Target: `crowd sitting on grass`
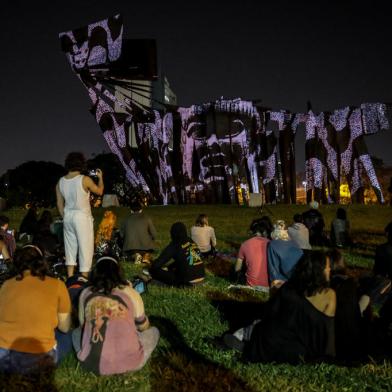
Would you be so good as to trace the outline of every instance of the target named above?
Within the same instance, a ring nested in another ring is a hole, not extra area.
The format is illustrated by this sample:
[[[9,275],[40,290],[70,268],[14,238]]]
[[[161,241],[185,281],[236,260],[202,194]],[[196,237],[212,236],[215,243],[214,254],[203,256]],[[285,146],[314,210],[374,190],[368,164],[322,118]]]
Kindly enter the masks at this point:
[[[98,228],[95,243],[95,263],[84,254],[78,274],[75,267],[76,247],[65,253],[69,276],[65,282],[52,277],[47,255],[52,254],[43,238],[58,239],[53,230],[53,219],[46,212],[39,221],[35,210],[30,209],[22,226],[31,241],[15,251],[15,238],[8,230],[9,218],[0,217],[0,250],[11,266],[8,278],[0,288],[0,372],[23,373],[36,371],[45,366],[58,364],[69,352],[74,351],[83,368],[99,375],[110,375],[140,370],[146,363],[159,342],[159,330],[149,324],[141,296],[123,276],[120,260],[143,264],[144,272],[141,277],[146,284],[189,289],[205,284],[205,264],[215,262],[216,237],[206,215],[201,213],[189,233],[184,222],[173,222],[170,231],[170,241],[155,259],[151,259],[157,234],[151,219],[143,213],[141,203],[135,202],[120,229],[116,230],[116,215],[107,210]],[[374,275],[358,280],[348,275],[343,256],[337,248],[352,246],[346,214],[339,211],[333,224],[331,242],[325,235],[323,218],[314,202],[311,209],[302,216],[294,215],[294,224],[287,229],[284,221],[278,220],[273,224],[267,215],[255,220],[250,224],[250,237],[240,247],[228,281],[269,291],[269,300],[262,304],[252,323],[213,339],[213,344],[220,349],[233,349],[241,352],[243,361],[297,363],[304,361],[359,361],[373,352],[388,335],[388,329],[392,319],[391,279],[392,275],[392,223],[386,227],[387,243],[376,248]],[[75,163],[79,157],[69,164],[69,177],[60,181],[57,190],[60,201],[60,213],[65,215],[71,182],[83,196],[84,176]],[[69,233],[78,222],[73,215],[66,230],[76,241],[86,238],[85,233]],[[373,305],[379,306],[380,319],[376,322],[372,318]],[[320,250],[317,245],[334,245],[328,252]],[[96,189],[87,181],[86,189]]]

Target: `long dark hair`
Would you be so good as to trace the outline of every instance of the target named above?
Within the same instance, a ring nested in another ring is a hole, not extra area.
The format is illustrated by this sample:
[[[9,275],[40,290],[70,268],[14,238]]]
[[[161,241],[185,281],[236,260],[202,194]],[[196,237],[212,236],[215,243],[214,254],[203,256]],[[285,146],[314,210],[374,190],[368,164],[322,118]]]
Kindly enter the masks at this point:
[[[43,255],[43,251],[39,247],[35,245],[27,245],[21,249],[18,249],[15,253],[14,260],[12,264],[12,268],[11,275],[16,276],[16,280],[22,280],[24,277],[24,271],[29,270],[32,276],[35,276],[42,280],[44,280],[46,276],[50,275],[48,263],[47,262]]]
[[[127,280],[123,276],[120,266],[115,258],[108,256],[104,256],[98,259],[90,274],[89,279],[89,285],[94,293],[95,292],[102,291],[105,295],[109,295],[116,287],[121,288],[129,284]]]
[[[296,290],[299,295],[312,296],[328,287],[328,282],[324,272],[326,267],[327,259],[325,252],[317,250],[304,250],[304,252],[297,264],[295,268],[292,276],[289,280],[288,284]]]
[[[187,233],[187,229],[184,223],[180,222],[175,222],[171,227],[170,232],[172,243],[177,244],[182,244],[188,241],[189,238]]]

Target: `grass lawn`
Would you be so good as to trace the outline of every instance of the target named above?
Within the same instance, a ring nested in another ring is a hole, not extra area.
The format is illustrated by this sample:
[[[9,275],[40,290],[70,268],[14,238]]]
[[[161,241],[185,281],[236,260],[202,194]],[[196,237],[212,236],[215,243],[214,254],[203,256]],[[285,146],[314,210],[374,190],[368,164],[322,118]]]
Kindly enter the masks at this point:
[[[210,268],[205,285],[192,289],[185,289],[150,287],[148,293],[143,294],[146,310],[152,324],[158,327],[162,335],[157,349],[144,369],[134,374],[105,377],[98,377],[81,369],[76,359],[71,354],[54,373],[53,384],[62,391],[254,391],[361,391],[392,390],[392,367],[389,362],[377,363],[370,360],[368,364],[351,368],[326,364],[310,365],[305,364],[296,366],[270,364],[266,365],[243,365],[234,351],[221,352],[211,346],[204,338],[219,335],[236,324],[247,310],[257,307],[258,303],[266,300],[265,294],[229,290],[227,280],[212,273]],[[189,228],[199,213],[206,213],[217,234],[219,250],[235,253],[237,245],[247,238],[247,230],[252,219],[260,216],[260,209],[231,206],[215,205],[211,206],[186,206],[148,207],[147,212],[153,219],[159,234],[159,242],[161,249],[169,240],[169,227],[176,221],[183,221]],[[392,208],[384,206],[358,206],[347,207],[353,231],[353,237],[358,246],[352,253],[345,252],[346,261],[354,267],[371,268],[375,245],[384,242],[383,229],[392,218]],[[304,211],[306,207],[277,205],[265,207],[263,213],[270,215],[272,219],[285,219],[289,224],[294,213]],[[11,226],[18,227],[23,213],[19,209],[5,212],[11,219]],[[327,205],[321,208],[328,228],[337,208]],[[124,265],[127,276],[131,277],[140,272],[141,267]],[[114,208],[120,223],[127,213],[126,208]],[[94,212],[97,224],[105,210],[97,208]],[[22,382],[15,382],[13,390],[26,390]]]

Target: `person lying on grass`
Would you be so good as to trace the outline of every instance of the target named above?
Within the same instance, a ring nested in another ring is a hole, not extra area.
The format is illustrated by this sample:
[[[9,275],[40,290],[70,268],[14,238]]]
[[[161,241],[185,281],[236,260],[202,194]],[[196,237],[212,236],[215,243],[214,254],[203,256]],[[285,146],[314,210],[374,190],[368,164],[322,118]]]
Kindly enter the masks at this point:
[[[54,365],[62,355],[63,345],[55,338],[55,328],[66,333],[71,327],[71,304],[68,292],[63,282],[49,276],[49,267],[43,256],[43,251],[35,245],[27,245],[16,252],[13,264],[14,276],[6,281],[0,289],[0,371],[8,373],[27,373],[34,372],[44,367]]]
[[[81,292],[79,299],[79,319],[81,327],[77,328],[73,331],[72,338],[77,357],[85,369],[100,375],[122,374],[126,372],[140,370],[145,364],[151,355],[159,340],[159,330],[155,327],[150,327],[148,319],[145,314],[143,301],[140,295],[123,276],[117,260],[109,256],[102,256],[96,263],[91,272],[89,281],[90,285]]]
[[[244,360],[254,362],[299,363],[303,361],[321,360],[335,355],[334,317],[336,308],[336,296],[334,291],[328,287],[330,272],[330,263],[324,252],[318,251],[305,251],[298,263],[289,281],[279,288],[266,304],[261,320],[257,320],[247,327],[241,329],[232,334],[225,334],[222,339],[228,347],[242,351]]]
[[[151,277],[155,280],[167,285],[174,286],[191,286],[199,284],[204,281],[205,273],[203,261],[201,257],[200,251],[195,243],[189,238],[185,224],[181,222],[177,222],[172,225],[170,232],[171,236],[171,241],[169,244],[152,264],[150,268]]]

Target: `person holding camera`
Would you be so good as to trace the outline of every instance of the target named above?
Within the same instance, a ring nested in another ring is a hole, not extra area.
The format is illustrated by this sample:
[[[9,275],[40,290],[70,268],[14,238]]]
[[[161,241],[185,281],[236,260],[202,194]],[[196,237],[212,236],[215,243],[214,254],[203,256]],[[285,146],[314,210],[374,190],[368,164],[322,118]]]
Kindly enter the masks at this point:
[[[88,176],[81,174],[86,171],[86,162],[83,154],[76,152],[72,152],[66,157],[65,164],[65,169],[69,172],[60,179],[56,187],[57,207],[61,215],[64,219],[64,246],[68,278],[73,275],[78,258],[79,266],[79,271],[86,279],[91,268],[94,251],[94,237],[93,218],[91,213],[90,198],[90,192],[100,196],[103,194],[104,187],[102,171],[97,168],[96,173],[98,180],[98,185]]]

